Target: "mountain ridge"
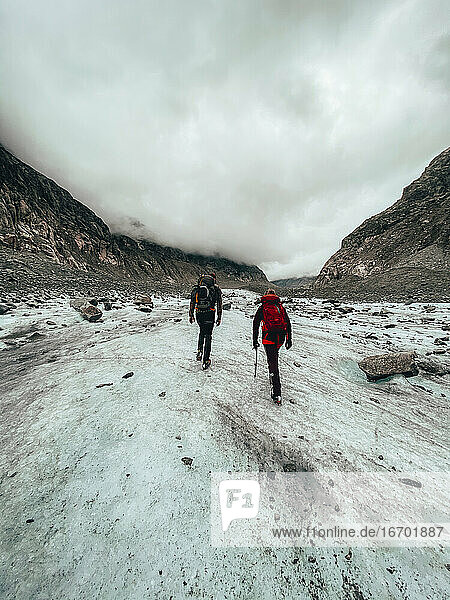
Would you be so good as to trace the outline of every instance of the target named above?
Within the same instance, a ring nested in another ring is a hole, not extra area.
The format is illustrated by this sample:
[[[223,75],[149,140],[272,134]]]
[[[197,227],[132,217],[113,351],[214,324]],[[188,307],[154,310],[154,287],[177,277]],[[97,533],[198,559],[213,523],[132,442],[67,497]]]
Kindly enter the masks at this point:
[[[419,177],[403,189],[402,197],[385,210],[367,219],[351,233],[342,240],[341,247],[323,266],[314,284],[314,290],[319,293],[350,293],[355,296],[372,296],[378,294],[424,298],[436,296],[434,288],[439,287],[443,298],[450,298],[450,221],[449,217],[450,199],[450,148],[447,148],[432,160]]]
[[[0,144],[0,250],[15,256],[26,253],[28,258],[36,255],[62,267],[63,272],[68,267],[80,272],[99,271],[114,277],[172,284],[183,283],[194,278],[203,270],[213,270],[231,286],[267,282],[265,275],[257,266],[238,263],[227,258],[190,253],[142,239],[137,240],[125,235],[111,232],[107,224],[92,210],[76,199],[66,190],[16,157]]]

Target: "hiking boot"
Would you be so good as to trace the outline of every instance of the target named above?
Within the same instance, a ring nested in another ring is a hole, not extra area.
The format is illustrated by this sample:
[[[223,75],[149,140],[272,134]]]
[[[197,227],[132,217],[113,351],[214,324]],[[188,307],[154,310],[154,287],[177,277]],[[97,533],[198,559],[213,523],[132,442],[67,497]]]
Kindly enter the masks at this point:
[[[202,350],[198,350],[197,352],[196,359],[197,361],[201,361],[202,359],[203,352]]]
[[[272,396],[273,400],[276,405],[281,405],[282,403],[282,401],[281,396]]]
[[[203,370],[205,370],[209,368],[211,364],[211,360],[209,359],[208,359],[204,361],[202,366]]]

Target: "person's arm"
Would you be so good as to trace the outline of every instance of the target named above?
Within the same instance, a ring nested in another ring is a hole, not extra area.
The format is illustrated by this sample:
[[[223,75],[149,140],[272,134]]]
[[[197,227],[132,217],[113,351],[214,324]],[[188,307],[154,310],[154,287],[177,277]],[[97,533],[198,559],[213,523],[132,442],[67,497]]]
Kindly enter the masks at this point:
[[[189,312],[189,320],[192,322],[194,319],[195,298],[196,297],[197,287],[194,287],[191,293],[190,303]]]
[[[286,310],[285,309],[283,305],[283,307],[284,313],[287,326],[286,336],[286,340],[285,345],[286,343],[286,348],[289,349],[292,345],[292,328],[290,320]]]
[[[219,325],[221,321],[222,317],[222,293],[221,289],[217,286],[217,300],[216,298],[217,306],[217,319],[216,324]]]
[[[257,347],[258,343],[259,330],[261,322],[263,317],[263,313],[262,306],[259,306],[259,307],[254,317],[253,322],[253,347]]]

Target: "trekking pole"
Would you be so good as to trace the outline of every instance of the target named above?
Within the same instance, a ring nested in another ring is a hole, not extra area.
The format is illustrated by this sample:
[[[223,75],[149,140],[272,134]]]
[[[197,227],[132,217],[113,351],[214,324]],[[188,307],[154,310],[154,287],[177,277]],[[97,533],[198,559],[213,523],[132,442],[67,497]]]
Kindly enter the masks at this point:
[[[257,374],[257,364],[258,352],[258,348],[256,345],[255,350],[255,365],[254,378],[256,378]]]

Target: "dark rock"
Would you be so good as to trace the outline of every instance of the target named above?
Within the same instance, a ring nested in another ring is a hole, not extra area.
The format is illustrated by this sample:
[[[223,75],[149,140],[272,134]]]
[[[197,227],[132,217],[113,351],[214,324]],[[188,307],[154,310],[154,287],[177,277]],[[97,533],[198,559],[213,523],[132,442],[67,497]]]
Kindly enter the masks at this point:
[[[137,309],[138,310],[145,313],[151,313],[153,309],[153,307],[152,306],[142,305],[140,306],[138,306]]]
[[[343,314],[348,314],[354,311],[355,310],[351,307],[347,307],[339,306],[338,305],[337,310]]]
[[[222,310],[227,310],[227,311],[231,309],[231,303],[224,303],[222,307],[224,309]]]
[[[153,302],[150,296],[145,294],[141,294],[143,295],[138,296],[135,302],[135,304],[139,306],[144,305],[148,306],[152,308],[153,308]]]
[[[86,320],[90,322],[96,322],[102,317],[102,313],[100,309],[99,309],[91,303],[82,298],[80,299],[75,299],[71,300],[70,305],[73,308]]]
[[[56,322],[52,321],[53,320],[50,320],[46,321],[46,324],[49,325],[56,325]]]
[[[358,363],[359,368],[365,373],[368,381],[375,381],[397,374],[402,374],[406,376],[414,376],[418,374],[418,369],[415,362],[416,352],[399,352],[367,357]]]
[[[406,485],[413,487],[420,488],[418,489],[422,488],[422,484],[419,482],[418,481],[407,478],[401,478],[400,481]]]
[[[0,304],[0,315],[1,315],[5,314],[11,310],[11,307],[8,306],[3,304]]]
[[[97,385],[96,388],[100,388],[108,386],[112,386],[113,385],[112,381],[111,383],[105,383]]]
[[[444,376],[450,373],[450,365],[444,365],[439,359],[433,358],[427,356],[419,355],[415,361],[420,371],[431,374],[440,376]]]
[[[190,466],[192,465],[193,461],[193,459],[189,457],[184,457],[180,459],[185,465]]]
[[[134,374],[134,372],[130,371],[132,372],[128,372],[121,377],[124,379],[126,379],[132,377]]]
[[[424,307],[425,312],[429,313],[431,312],[435,312],[436,310],[436,306],[430,305],[428,305]]]
[[[285,463],[282,468],[284,472],[296,472],[297,468],[296,464],[294,463]]]
[[[164,397],[166,396],[166,392],[164,391],[160,393],[159,396],[160,397]]]
[[[105,301],[103,302],[104,310],[106,311],[110,311],[112,309],[112,305],[111,302],[107,301]]]
[[[45,338],[46,336],[38,332],[33,332],[27,339],[27,341],[37,341],[37,340]]]

